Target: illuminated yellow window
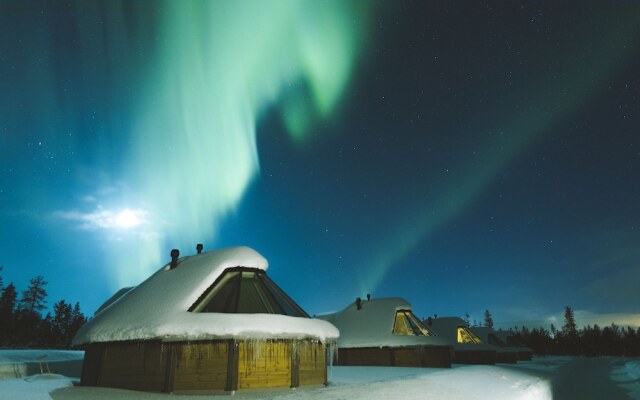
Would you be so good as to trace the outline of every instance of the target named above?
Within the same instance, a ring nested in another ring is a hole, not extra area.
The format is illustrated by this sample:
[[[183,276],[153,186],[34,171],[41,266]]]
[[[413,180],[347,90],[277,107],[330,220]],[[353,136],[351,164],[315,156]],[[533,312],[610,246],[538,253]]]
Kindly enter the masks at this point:
[[[483,343],[480,338],[479,338],[472,332],[469,329],[465,327],[458,327],[457,333],[458,331],[457,342],[460,343],[468,343],[481,344]]]
[[[396,312],[393,330],[394,335],[421,336],[433,336],[433,333],[427,328],[421,322],[411,311],[405,310],[400,310]]]

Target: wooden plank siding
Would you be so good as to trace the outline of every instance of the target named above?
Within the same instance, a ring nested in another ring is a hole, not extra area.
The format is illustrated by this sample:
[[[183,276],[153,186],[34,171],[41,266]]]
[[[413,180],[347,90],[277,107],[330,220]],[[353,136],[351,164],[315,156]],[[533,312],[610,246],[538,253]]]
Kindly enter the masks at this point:
[[[518,361],[531,361],[532,359],[532,352],[530,351],[518,351]]]
[[[513,364],[517,363],[518,355],[516,352],[502,352],[498,351],[496,355],[496,362],[499,363],[506,363]]]
[[[452,349],[448,346],[405,346],[403,347],[376,347],[354,348],[342,348],[338,349],[337,356],[334,361],[335,365],[346,366],[386,366],[409,367],[432,367],[447,368],[451,367],[452,357]]]
[[[167,354],[160,342],[132,342],[130,343],[120,343],[115,346],[105,346],[102,363],[102,370],[98,382],[98,386],[112,387],[145,391],[162,391],[164,388],[167,359]]]
[[[227,341],[208,341],[206,342],[198,342],[174,344],[177,349],[175,375],[173,386],[173,391],[188,390],[213,390],[218,389],[222,390],[226,389],[227,381],[228,345]]]
[[[163,392],[230,390],[248,388],[294,387],[327,383],[326,373],[327,367],[325,345],[317,341],[305,340],[266,340],[256,341],[211,340],[194,342],[173,342],[163,343],[159,341],[119,342],[87,345],[85,352],[81,384],[85,386],[102,386],[144,391]]]
[[[497,360],[497,353],[493,350],[474,350],[472,351],[455,351],[454,363],[463,364],[488,365],[494,365]]]
[[[98,386],[99,376],[101,372],[103,355],[105,347],[100,344],[96,344],[88,347],[85,352],[82,369],[81,380],[81,386]]]
[[[326,370],[326,360],[327,354],[326,347],[316,341],[308,342],[300,342],[297,344],[298,362],[298,382],[300,386],[327,384]]]
[[[290,342],[275,340],[269,340],[264,342],[240,342],[239,351],[238,380],[238,388],[281,387],[291,387],[291,365],[291,346]]]

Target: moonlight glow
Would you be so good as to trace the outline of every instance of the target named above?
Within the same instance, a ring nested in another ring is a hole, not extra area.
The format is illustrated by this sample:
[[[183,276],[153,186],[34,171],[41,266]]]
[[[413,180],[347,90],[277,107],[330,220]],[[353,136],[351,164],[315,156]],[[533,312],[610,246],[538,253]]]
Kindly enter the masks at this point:
[[[142,212],[140,211],[128,209],[124,209],[118,213],[115,218],[115,222],[118,227],[126,229],[135,227],[140,225],[144,222],[142,216]]]

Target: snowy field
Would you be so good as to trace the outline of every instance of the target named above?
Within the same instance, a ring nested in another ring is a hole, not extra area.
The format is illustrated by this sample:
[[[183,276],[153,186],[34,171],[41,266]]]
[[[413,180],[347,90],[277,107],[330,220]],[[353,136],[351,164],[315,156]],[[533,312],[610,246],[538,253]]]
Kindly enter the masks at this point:
[[[455,365],[450,369],[372,367],[332,367],[330,371],[330,383],[329,387],[250,391],[238,391],[234,398],[257,399],[353,399],[357,400],[392,399],[506,399],[514,400],[575,399],[640,399],[640,359],[605,357],[601,358],[537,357],[532,362],[520,362],[516,365],[477,366],[469,365]],[[81,399],[116,400],[164,400],[172,398],[187,400],[229,396],[173,395],[137,392],[117,389],[78,387],[79,363],[83,352],[0,350],[0,400],[77,400]],[[45,355],[52,372],[40,374],[40,363]],[[66,375],[58,374],[57,366],[62,366],[70,372]],[[75,366],[76,370],[70,370],[69,366]]]

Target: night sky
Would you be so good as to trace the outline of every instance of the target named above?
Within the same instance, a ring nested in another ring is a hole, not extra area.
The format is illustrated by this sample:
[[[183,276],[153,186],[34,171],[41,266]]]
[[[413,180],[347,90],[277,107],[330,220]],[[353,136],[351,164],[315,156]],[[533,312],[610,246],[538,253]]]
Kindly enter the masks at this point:
[[[24,291],[30,278],[42,274],[48,282],[48,306],[61,299],[79,303],[88,315],[119,288],[138,284],[168,261],[172,247],[189,256],[201,242],[206,250],[235,245],[250,245],[270,260],[269,275],[310,314],[338,311],[360,295],[405,297],[419,317],[465,315],[481,322],[485,308],[491,310],[497,327],[561,325],[564,306],[571,305],[579,323],[640,325],[640,6],[639,2],[386,1],[379,2],[213,1],[39,1],[5,0],[0,3],[0,262],[3,280]]]

